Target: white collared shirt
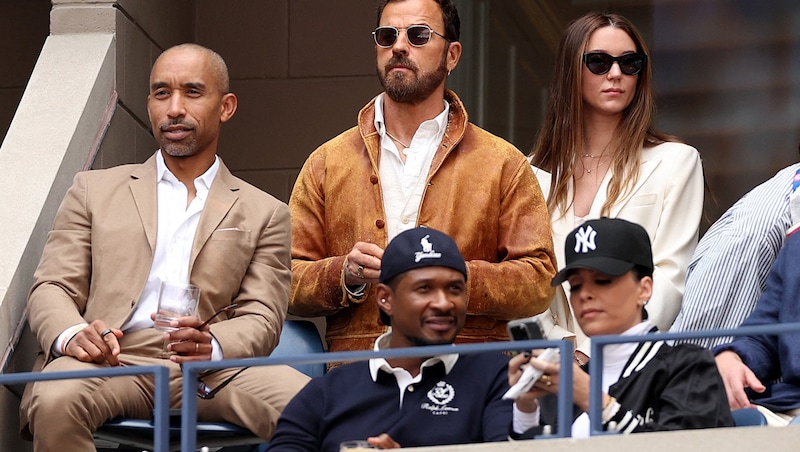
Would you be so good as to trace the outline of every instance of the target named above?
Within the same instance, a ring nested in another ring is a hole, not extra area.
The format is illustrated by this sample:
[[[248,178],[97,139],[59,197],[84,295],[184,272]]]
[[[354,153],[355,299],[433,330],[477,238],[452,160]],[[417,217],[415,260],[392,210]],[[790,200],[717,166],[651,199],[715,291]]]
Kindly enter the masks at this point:
[[[172,174],[166,166],[160,150],[156,154],[157,176],[158,222],[156,243],[153,262],[146,284],[135,310],[121,328],[123,332],[130,332],[154,326],[150,317],[151,313],[156,312],[161,281],[189,283],[189,265],[193,243],[199,221],[211,186],[219,168],[219,159],[215,155],[215,161],[208,170],[194,181],[196,196],[187,207],[188,188]]]
[[[381,371],[394,375],[398,385],[400,396],[399,403],[399,407],[402,408],[404,394],[409,385],[420,382],[422,378],[422,372],[424,368],[433,366],[441,362],[445,367],[445,373],[448,374],[456,363],[458,359],[458,354],[448,354],[444,355],[440,355],[429,358],[420,365],[420,370],[416,377],[412,377],[408,371],[402,368],[396,367],[392,367],[384,358],[374,358],[369,360],[369,368],[371,377],[373,381],[377,382],[378,372]],[[389,343],[392,332],[391,326],[387,331],[376,339],[373,350],[378,351],[389,349]]]
[[[418,215],[434,155],[439,147],[446,132],[449,112],[449,103],[443,100],[443,111],[433,119],[422,122],[413,137],[408,149],[400,150],[392,139],[387,135],[383,110],[384,93],[380,93],[374,101],[375,117],[374,125],[381,138],[381,150],[379,161],[379,174],[381,182],[388,237],[389,242],[399,233],[417,226]],[[407,157],[404,163],[399,152],[404,152]]]

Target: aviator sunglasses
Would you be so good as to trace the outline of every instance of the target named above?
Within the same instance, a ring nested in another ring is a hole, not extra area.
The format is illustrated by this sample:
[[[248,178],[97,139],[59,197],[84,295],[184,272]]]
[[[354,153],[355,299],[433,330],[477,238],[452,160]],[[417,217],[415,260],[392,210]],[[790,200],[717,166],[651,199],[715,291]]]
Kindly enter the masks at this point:
[[[418,47],[426,45],[430,40],[434,33],[447,41],[446,37],[433,30],[428,25],[413,25],[405,28],[408,42],[413,46]],[[388,48],[393,46],[397,40],[399,35],[399,31],[404,29],[390,26],[383,26],[375,29],[372,33],[376,45],[384,48]]]
[[[609,72],[614,62],[617,62],[622,73],[630,76],[638,74],[642,70],[646,63],[647,59],[646,55],[639,53],[629,53],[616,57],[603,52],[590,52],[583,55],[583,61],[591,73],[598,75],[602,75]]]

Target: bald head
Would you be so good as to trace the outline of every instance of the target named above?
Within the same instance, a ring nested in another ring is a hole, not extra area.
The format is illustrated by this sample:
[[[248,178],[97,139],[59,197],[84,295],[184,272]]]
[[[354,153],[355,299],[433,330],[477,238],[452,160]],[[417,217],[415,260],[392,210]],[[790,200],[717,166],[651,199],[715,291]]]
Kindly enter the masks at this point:
[[[216,52],[210,49],[200,45],[192,43],[185,43],[168,48],[162,52],[154,64],[153,67],[163,58],[171,53],[178,51],[191,51],[203,54],[206,58],[210,72],[216,81],[218,90],[223,94],[230,93],[230,88],[229,75],[227,66],[223,58]]]

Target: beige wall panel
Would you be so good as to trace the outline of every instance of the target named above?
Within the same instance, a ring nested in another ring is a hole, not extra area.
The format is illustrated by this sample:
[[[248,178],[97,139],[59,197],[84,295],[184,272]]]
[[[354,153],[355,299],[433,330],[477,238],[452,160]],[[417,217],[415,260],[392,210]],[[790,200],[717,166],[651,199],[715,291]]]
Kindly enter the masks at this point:
[[[289,55],[291,77],[308,77],[343,76],[375,74],[375,61],[374,44],[371,33],[376,23],[376,0],[342,0],[330,1],[308,0],[292,0],[290,4]]]
[[[288,20],[289,0],[239,0],[235,2],[221,2],[217,0],[197,0],[197,42],[209,47],[221,54],[228,64],[231,78],[236,79],[269,78],[285,78],[288,74],[288,59],[289,25]]]
[[[233,88],[239,98],[239,109],[234,118],[224,127],[220,144],[220,154],[233,170],[281,169],[300,168],[308,155],[317,147],[334,136],[355,125],[357,114],[361,107],[381,90],[374,76],[348,78],[271,81],[234,81]]]

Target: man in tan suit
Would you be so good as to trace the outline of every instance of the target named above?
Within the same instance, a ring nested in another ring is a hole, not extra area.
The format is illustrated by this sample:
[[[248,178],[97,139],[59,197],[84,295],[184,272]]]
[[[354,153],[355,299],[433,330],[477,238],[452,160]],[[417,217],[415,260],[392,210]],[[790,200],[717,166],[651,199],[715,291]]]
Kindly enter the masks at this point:
[[[237,97],[229,91],[228,70],[219,54],[195,44],[186,44],[166,50],[156,61],[151,72],[148,112],[160,150],[143,164],[79,173],[60,207],[39,264],[28,302],[30,325],[43,351],[36,367],[48,372],[125,365],[162,365],[170,368],[170,397],[173,408],[181,402],[181,366],[182,362],[268,355],[277,343],[286,314],[290,284],[290,223],[288,206],[233,176],[216,155],[220,127],[237,111]],[[153,380],[149,375],[33,383],[26,388],[21,407],[22,433],[32,433],[36,450],[94,450],[92,432],[106,421],[119,416],[150,419],[153,406]],[[199,420],[227,421],[246,427],[268,440],[285,403],[306,383],[307,377],[285,366],[248,368],[211,399],[198,401]],[[184,317],[173,323],[178,329],[168,334],[154,330],[153,321],[161,281],[189,282],[201,288],[198,317]],[[237,373],[234,369],[211,372],[202,381],[213,389]],[[241,304],[198,329],[202,321],[230,303]]]

